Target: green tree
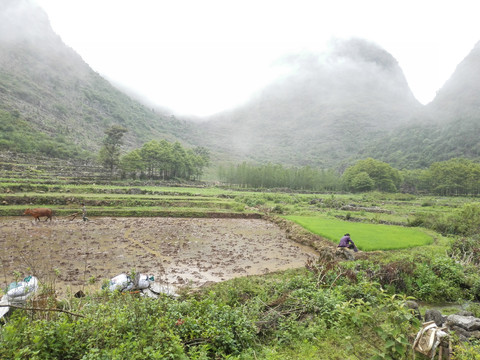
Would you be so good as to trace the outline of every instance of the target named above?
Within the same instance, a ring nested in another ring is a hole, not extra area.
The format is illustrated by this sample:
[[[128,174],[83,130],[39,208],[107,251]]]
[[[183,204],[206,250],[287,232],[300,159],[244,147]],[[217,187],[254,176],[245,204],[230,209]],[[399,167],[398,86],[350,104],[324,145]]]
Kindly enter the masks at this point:
[[[114,125],[104,131],[106,135],[103,141],[103,145],[99,153],[99,160],[103,165],[106,168],[113,174],[115,167],[119,164],[120,156],[121,145],[123,145],[123,136],[128,130],[118,125]]]
[[[375,185],[375,183],[373,179],[366,172],[362,171],[354,176],[351,182],[351,188],[353,191],[360,192],[369,191],[374,189]]]
[[[186,178],[187,170],[186,154],[185,150],[177,140],[172,147],[172,177]]]
[[[140,154],[140,149],[136,149],[124,155],[120,160],[120,167],[122,171],[126,174],[130,174],[131,178],[136,178],[137,173],[144,171],[145,167],[144,163]]]
[[[429,168],[426,174],[426,181],[428,185],[428,190],[437,194],[444,195],[455,195],[478,194],[480,189],[480,183],[478,179],[480,178],[480,165],[470,160],[459,158],[456,158],[445,161],[433,163]]]
[[[158,167],[158,164],[160,160],[161,147],[159,142],[155,140],[145,143],[139,150],[139,154],[147,172],[148,177],[154,177],[156,171]]]
[[[163,139],[159,142],[158,157],[158,164],[157,162],[159,173],[163,180],[171,178],[171,172],[173,165],[173,156],[172,146],[169,142]]]
[[[354,191],[364,191],[357,189],[367,186],[370,182],[365,175],[373,181],[373,186],[370,190],[376,190],[389,192],[393,192],[397,191],[402,179],[399,171],[388,164],[372,158],[366,158],[368,159],[358,161],[356,164],[346,169],[342,177],[342,179],[347,189]],[[358,176],[361,173],[366,173],[363,175]]]

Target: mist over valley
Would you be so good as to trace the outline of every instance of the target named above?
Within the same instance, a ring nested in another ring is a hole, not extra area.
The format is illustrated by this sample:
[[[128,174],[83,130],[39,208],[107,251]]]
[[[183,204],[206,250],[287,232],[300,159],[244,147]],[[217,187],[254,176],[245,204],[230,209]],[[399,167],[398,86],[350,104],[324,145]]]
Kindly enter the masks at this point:
[[[15,138],[21,129],[23,140],[45,137],[52,141],[39,155],[93,159],[101,146],[105,130],[114,125],[126,127],[124,153],[152,140],[178,141],[188,147],[202,146],[210,150],[213,165],[246,161],[259,164],[276,163],[291,166],[308,166],[341,170],[360,158],[373,157],[400,168],[423,168],[436,161],[459,157],[478,160],[480,148],[475,138],[480,118],[479,90],[480,44],[475,45],[431,103],[424,105],[416,100],[396,59],[377,44],[361,38],[336,39],[331,41],[329,51],[322,53],[307,52],[291,54],[278,60],[276,65],[287,70],[240,106],[207,117],[197,118],[173,114],[163,107],[142,101],[135,91],[115,86],[90,68],[75,51],[64,44],[59,36],[53,32],[45,12],[29,0],[13,1],[8,0],[0,14],[0,111],[3,122],[0,151],[28,152]],[[56,147],[66,150],[57,154]]]

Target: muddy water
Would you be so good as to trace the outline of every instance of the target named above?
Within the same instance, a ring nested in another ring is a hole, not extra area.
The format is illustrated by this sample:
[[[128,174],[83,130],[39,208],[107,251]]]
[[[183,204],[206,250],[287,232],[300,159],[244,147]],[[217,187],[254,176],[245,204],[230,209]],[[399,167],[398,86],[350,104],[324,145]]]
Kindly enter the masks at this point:
[[[291,241],[279,227],[267,221],[255,219],[190,219],[168,218],[93,218],[86,222],[76,219],[72,221],[62,218],[49,222],[34,223],[29,217],[0,217],[0,287],[5,288],[13,279],[12,272],[17,271],[23,276],[35,273],[42,282],[55,287],[58,294],[73,293],[79,290],[92,290],[101,288],[102,282],[122,273],[134,271],[153,275],[158,283],[175,287],[190,286],[196,287],[210,281],[217,282],[240,276],[254,275],[303,266],[308,258],[316,255],[314,250]]]

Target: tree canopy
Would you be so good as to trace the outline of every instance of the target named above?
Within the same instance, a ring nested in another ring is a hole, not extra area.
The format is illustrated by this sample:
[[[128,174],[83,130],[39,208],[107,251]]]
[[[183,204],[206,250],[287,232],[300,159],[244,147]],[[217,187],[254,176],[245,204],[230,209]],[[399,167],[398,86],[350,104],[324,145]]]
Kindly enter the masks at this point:
[[[231,165],[227,167],[220,166],[218,173],[220,180],[232,185],[236,185],[241,187],[262,188],[287,188],[297,190],[310,190],[314,191],[337,190],[339,182],[339,175],[335,172],[316,169],[308,166],[298,168],[296,167],[286,168],[279,164],[254,165],[244,162],[237,165]]]
[[[167,180],[177,178],[192,180],[198,180],[203,174],[204,168],[208,166],[210,162],[210,155],[208,149],[201,147],[197,147],[193,149],[186,149],[178,142],[171,143],[163,139],[159,141],[153,140],[146,143],[140,148],[129,152],[120,159],[120,167],[126,176],[134,178],[138,176],[145,178]]]
[[[388,192],[396,192],[401,184],[402,178],[399,171],[388,164],[372,158],[366,158],[368,159],[358,161],[356,164],[346,169],[342,177],[343,183],[348,190],[356,192],[372,190],[376,190]]]

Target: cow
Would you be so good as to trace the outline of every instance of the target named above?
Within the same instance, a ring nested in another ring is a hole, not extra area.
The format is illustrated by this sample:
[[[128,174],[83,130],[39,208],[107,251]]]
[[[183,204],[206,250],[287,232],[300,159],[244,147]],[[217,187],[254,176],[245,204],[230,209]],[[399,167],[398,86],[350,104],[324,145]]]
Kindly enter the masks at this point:
[[[36,221],[40,221],[40,217],[46,216],[46,220],[47,222],[49,218],[51,223],[52,219],[52,210],[48,208],[35,208],[33,209],[26,209],[24,213],[24,215],[30,215],[34,217]]]

